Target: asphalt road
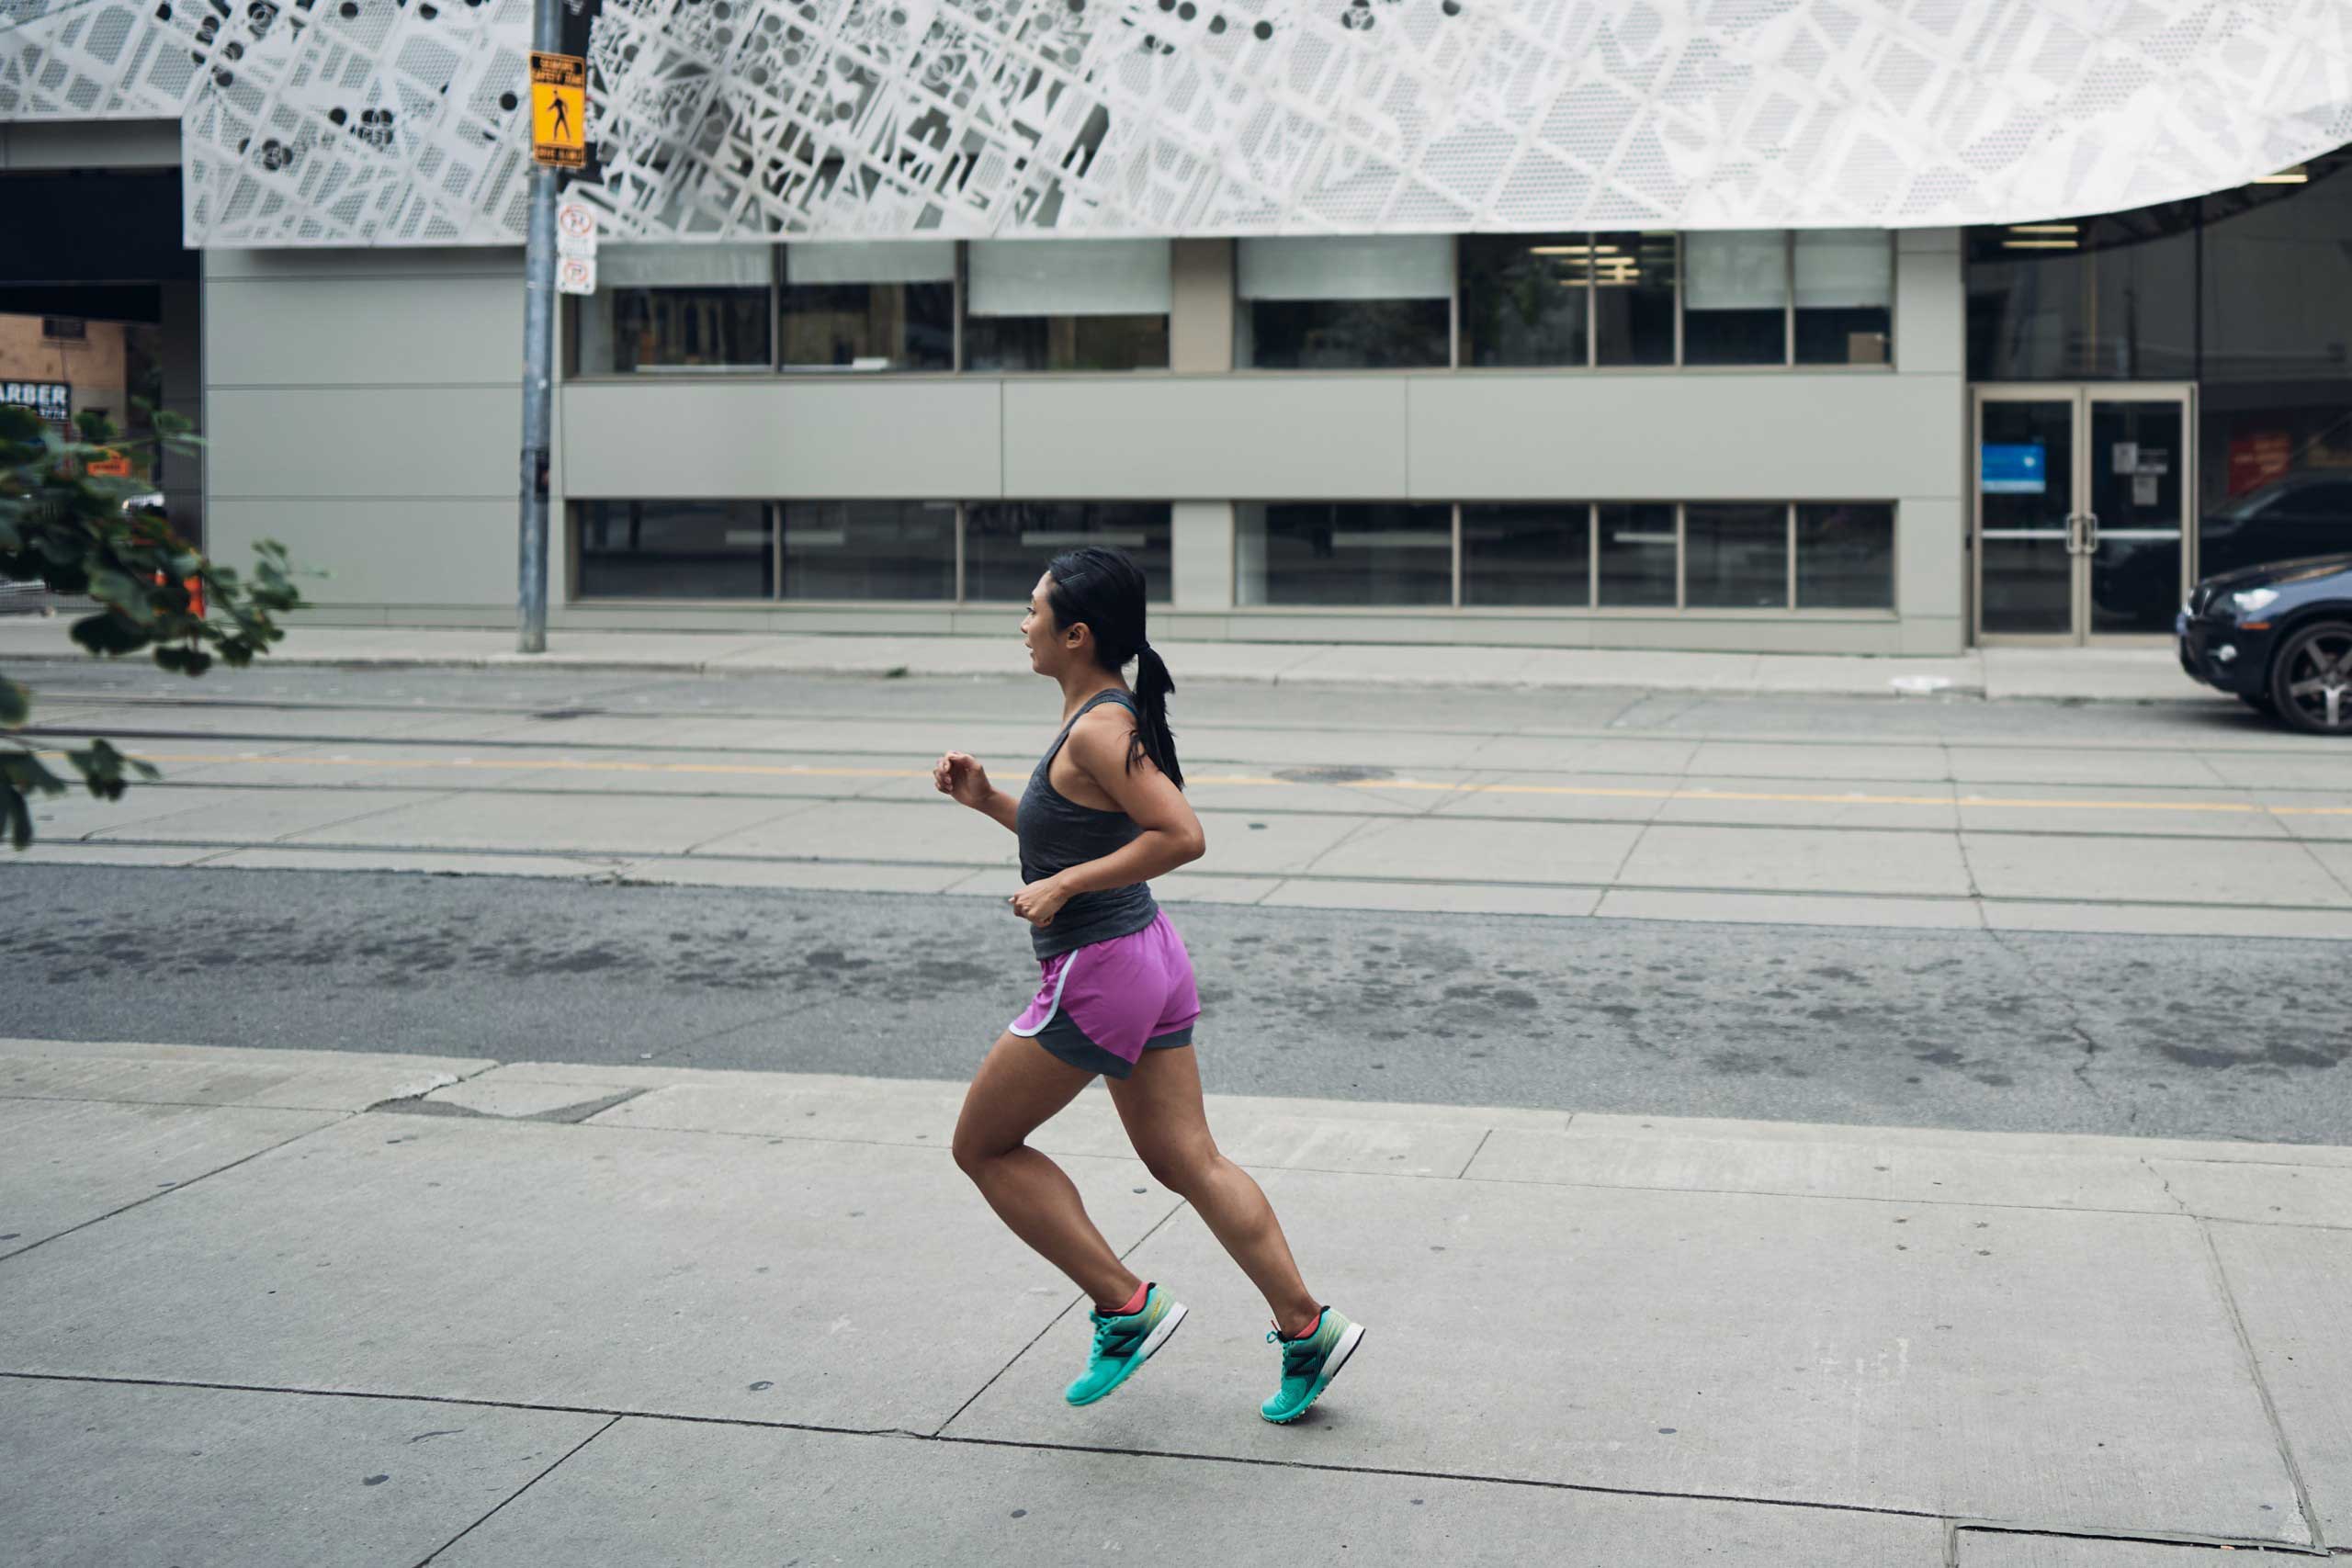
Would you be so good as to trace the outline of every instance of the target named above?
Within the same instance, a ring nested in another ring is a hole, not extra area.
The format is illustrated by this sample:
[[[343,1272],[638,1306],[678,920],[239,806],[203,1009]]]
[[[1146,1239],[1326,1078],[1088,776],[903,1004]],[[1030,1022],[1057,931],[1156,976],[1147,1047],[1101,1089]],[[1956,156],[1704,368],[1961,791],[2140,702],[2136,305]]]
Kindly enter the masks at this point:
[[[1204,978],[1203,1074],[1212,1089],[1234,1092],[1943,1127],[2346,1142],[2352,1122],[2352,1000],[2340,944],[2308,942],[1868,930],[1185,906],[1174,909]],[[505,877],[24,865],[9,868],[10,935],[0,945],[0,1036],[437,1052],[504,1060],[639,1062],[917,1077],[963,1077],[1024,999],[1025,930],[984,897],[596,885]]]

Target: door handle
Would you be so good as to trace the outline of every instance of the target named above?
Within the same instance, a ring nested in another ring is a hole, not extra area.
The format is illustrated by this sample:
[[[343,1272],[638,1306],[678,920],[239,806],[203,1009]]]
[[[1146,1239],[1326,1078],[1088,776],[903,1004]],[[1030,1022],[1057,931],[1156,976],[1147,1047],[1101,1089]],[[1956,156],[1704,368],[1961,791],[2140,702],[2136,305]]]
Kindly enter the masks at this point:
[[[2098,547],[2098,519],[2096,513],[2086,513],[2082,516],[2085,526],[2085,538],[2083,553],[2086,555],[2095,555]]]
[[[2069,513],[2065,519],[2067,534],[2066,547],[2069,556],[2077,556],[2084,553],[2083,539],[2083,513]]]

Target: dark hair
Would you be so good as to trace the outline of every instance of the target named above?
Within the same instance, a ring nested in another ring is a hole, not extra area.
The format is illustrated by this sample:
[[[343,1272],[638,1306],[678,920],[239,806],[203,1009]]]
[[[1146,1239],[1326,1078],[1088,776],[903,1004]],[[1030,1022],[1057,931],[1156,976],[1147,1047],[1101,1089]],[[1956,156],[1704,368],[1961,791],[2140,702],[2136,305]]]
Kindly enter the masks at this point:
[[[1131,660],[1138,663],[1135,687],[1141,720],[1125,765],[1132,770],[1138,756],[1148,756],[1180,790],[1183,780],[1167,716],[1167,700],[1175,689],[1168,669],[1146,638],[1147,592],[1145,572],[1125,553],[1111,548],[1085,547],[1058,556],[1048,564],[1048,604],[1061,630],[1083,624],[1091,629],[1100,667],[1115,674]]]

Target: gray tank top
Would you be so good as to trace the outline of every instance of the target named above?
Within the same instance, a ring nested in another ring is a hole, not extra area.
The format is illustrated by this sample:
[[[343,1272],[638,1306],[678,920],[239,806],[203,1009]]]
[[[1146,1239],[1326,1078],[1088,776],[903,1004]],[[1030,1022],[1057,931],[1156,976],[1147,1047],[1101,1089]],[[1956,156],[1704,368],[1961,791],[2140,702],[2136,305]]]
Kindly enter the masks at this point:
[[[1018,807],[1016,823],[1023,882],[1033,883],[1114,852],[1139,836],[1143,829],[1123,811],[1094,809],[1070,802],[1050,784],[1050,768],[1080,718],[1104,702],[1115,702],[1141,718],[1130,694],[1114,689],[1089,699],[1064,728],[1036,766]],[[1048,926],[1032,929],[1035,953],[1042,961],[1091,943],[1133,934],[1151,925],[1159,913],[1148,884],[1138,883],[1117,888],[1075,895]]]

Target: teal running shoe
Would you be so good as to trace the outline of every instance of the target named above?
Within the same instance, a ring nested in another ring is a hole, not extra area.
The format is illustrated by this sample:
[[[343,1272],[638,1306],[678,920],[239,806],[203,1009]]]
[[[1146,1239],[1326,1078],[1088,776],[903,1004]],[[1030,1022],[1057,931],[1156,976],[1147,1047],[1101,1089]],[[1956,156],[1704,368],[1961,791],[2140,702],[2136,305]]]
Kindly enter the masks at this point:
[[[1187,1308],[1172,1301],[1157,1284],[1151,1284],[1142,1309],[1133,1314],[1106,1314],[1097,1310],[1090,1314],[1095,1327],[1088,1370],[1066,1389],[1065,1399],[1072,1406],[1082,1406],[1099,1401],[1117,1388],[1162,1347],[1184,1319]]]
[[[1312,1333],[1297,1340],[1283,1340],[1278,1332],[1270,1331],[1266,1338],[1281,1347],[1283,1364],[1278,1391],[1261,1404],[1261,1414],[1267,1421],[1282,1425],[1297,1419],[1321,1395],[1351,1356],[1363,1337],[1363,1328],[1329,1306],[1324,1308]]]

